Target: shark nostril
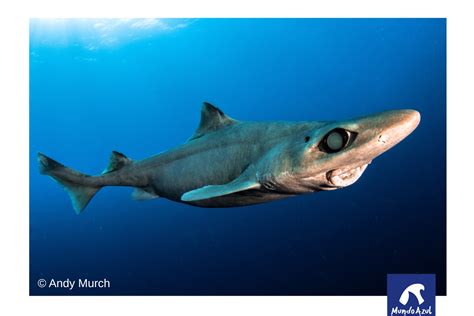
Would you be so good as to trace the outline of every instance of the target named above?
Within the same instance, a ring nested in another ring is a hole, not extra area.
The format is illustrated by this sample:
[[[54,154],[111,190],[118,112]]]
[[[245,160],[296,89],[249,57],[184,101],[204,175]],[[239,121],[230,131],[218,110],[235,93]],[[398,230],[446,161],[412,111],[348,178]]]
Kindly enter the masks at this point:
[[[381,134],[380,136],[379,134],[378,141],[379,142],[384,143],[384,144],[388,141],[389,137],[385,134]]]

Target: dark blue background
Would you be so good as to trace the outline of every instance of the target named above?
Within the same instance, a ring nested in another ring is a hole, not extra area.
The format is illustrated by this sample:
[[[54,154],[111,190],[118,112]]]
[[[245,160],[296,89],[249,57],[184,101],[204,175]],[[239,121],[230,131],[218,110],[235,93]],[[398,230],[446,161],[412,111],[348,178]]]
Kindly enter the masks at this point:
[[[386,273],[436,273],[438,295],[446,295],[446,20],[436,19],[201,19],[183,27],[164,30],[147,29],[128,37],[126,27],[115,32],[115,40],[101,42],[90,21],[72,22],[30,21],[30,294],[227,294],[386,295]],[[422,120],[417,130],[400,144],[374,161],[357,183],[344,189],[302,196],[255,206],[224,209],[196,208],[161,199],[145,202],[131,201],[129,188],[107,187],[100,191],[80,217],[74,213],[68,196],[58,184],[38,172],[36,152],[40,151],[73,168],[89,174],[98,174],[106,167],[111,150],[118,150],[133,159],[141,159],[185,142],[197,126],[201,104],[205,100],[212,102],[233,118],[243,120],[339,120],[389,109],[412,108],[421,112]],[[93,279],[109,278],[111,289],[86,290],[40,289],[35,285],[38,278],[74,279],[79,277]]]

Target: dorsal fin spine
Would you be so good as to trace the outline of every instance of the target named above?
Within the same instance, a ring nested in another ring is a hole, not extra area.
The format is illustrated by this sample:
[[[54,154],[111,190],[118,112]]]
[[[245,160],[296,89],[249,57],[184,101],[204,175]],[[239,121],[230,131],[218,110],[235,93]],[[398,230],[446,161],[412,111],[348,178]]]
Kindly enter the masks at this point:
[[[104,174],[109,173],[115,171],[116,171],[133,162],[132,161],[132,160],[127,157],[123,154],[119,152],[115,151],[112,151],[110,158],[108,167],[101,173]]]

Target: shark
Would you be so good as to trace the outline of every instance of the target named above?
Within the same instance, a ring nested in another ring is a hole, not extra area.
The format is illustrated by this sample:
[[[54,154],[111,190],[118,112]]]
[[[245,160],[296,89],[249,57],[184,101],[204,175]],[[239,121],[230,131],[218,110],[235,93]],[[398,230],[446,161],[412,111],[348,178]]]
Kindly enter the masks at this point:
[[[113,150],[107,168],[99,175],[91,176],[65,166],[41,153],[37,153],[40,173],[49,176],[63,186],[70,196],[76,214],[82,213],[94,195],[104,186],[127,186],[135,188],[131,196],[138,200],[147,200],[160,197],[198,207],[232,207],[252,205],[309,193],[340,189],[353,184],[359,179],[373,159],[395,146],[415,130],[420,121],[420,112],[410,109],[392,110],[342,121],[304,121],[300,122],[282,121],[240,121],[232,118],[211,103],[203,102],[199,126],[192,136],[184,143],[172,149],[142,160],[133,160],[119,152]]]

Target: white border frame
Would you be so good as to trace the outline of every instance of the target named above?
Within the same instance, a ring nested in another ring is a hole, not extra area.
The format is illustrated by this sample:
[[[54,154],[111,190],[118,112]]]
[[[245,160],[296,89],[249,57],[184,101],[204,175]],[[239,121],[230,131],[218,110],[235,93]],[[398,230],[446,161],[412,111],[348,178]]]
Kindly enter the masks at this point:
[[[292,297],[121,297],[28,297],[29,253],[28,144],[29,123],[28,118],[29,105],[28,70],[28,28],[29,18],[66,17],[238,17],[448,17],[448,153],[448,297],[437,297],[437,315],[453,315],[457,312],[469,313],[468,305],[472,275],[470,271],[473,266],[472,246],[467,241],[472,240],[473,206],[470,200],[472,168],[470,163],[472,148],[471,116],[474,103],[472,91],[473,57],[474,57],[472,11],[467,5],[447,5],[445,1],[410,1],[402,0],[397,2],[360,0],[356,1],[278,1],[261,2],[245,0],[221,1],[214,0],[186,1],[180,0],[165,2],[136,0],[130,3],[86,0],[79,1],[49,0],[43,1],[19,1],[0,4],[1,19],[0,36],[2,48],[0,61],[1,91],[0,95],[1,161],[2,172],[1,189],[1,263],[2,281],[0,286],[3,315],[17,314],[58,315],[110,314],[119,315],[141,314],[190,315],[241,315],[245,314],[304,315],[379,315],[386,314],[386,297],[320,297],[316,296]]]

